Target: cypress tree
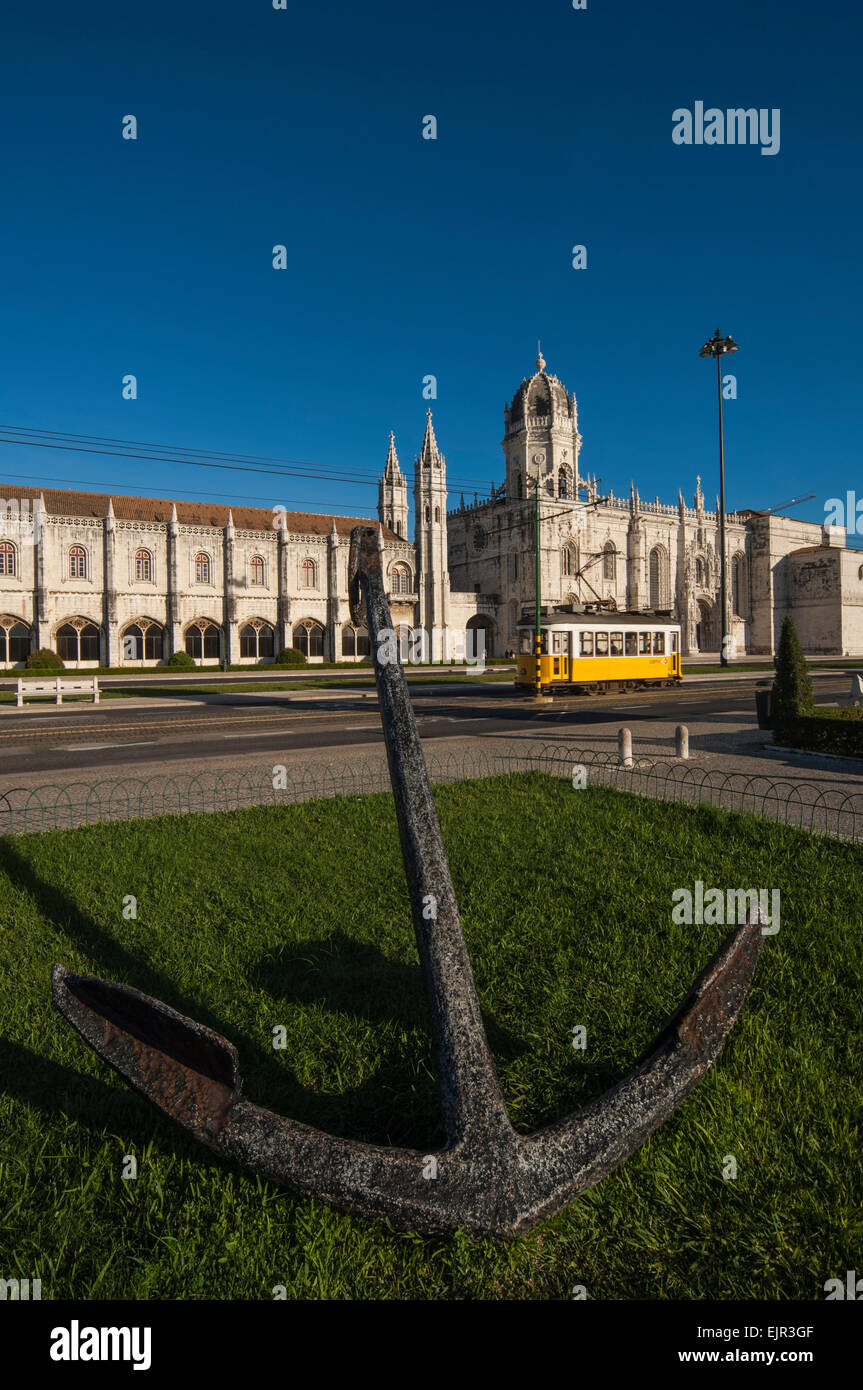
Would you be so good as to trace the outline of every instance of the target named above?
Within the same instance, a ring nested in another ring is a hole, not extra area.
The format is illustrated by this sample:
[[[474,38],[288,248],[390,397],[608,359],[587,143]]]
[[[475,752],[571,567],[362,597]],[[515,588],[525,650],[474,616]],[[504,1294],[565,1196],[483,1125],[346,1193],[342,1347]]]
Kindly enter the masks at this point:
[[[772,710],[774,726],[778,727],[804,713],[811,712],[814,707],[813,689],[805,657],[791,616],[787,615],[783,622],[778,652],[775,661],[775,673]]]

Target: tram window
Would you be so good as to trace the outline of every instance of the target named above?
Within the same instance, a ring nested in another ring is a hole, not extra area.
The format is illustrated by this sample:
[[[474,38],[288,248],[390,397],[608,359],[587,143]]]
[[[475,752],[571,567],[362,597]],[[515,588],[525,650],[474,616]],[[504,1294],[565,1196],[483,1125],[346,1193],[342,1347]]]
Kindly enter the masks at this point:
[[[559,675],[560,671],[560,658],[555,656],[554,660],[554,664],[553,675]]]
[[[625,653],[627,657],[636,656],[638,647],[637,634],[628,632],[625,635]]]
[[[597,657],[602,656],[608,656],[609,646],[609,636],[607,632],[597,632],[595,635],[595,648]]]
[[[679,651],[679,633],[675,631],[671,633],[671,652],[675,654]]]
[[[552,634],[553,645],[552,650],[554,654],[561,654],[564,650],[564,646],[566,638],[566,634],[557,632]]]
[[[533,649],[533,638],[530,630],[522,630],[520,634],[520,653],[524,655],[529,655]]]
[[[650,655],[651,649],[651,634],[648,632],[639,632],[639,653],[642,655]]]
[[[594,653],[594,633],[582,631],[580,634],[580,653],[582,657],[592,657]]]
[[[665,636],[664,632],[654,632],[653,637],[653,651],[654,655],[663,655],[665,651]]]
[[[547,630],[541,630],[541,654],[547,655],[549,650],[549,641],[548,643],[549,634]]]
[[[610,634],[611,648],[611,656],[622,656],[624,648],[622,632],[613,632]]]

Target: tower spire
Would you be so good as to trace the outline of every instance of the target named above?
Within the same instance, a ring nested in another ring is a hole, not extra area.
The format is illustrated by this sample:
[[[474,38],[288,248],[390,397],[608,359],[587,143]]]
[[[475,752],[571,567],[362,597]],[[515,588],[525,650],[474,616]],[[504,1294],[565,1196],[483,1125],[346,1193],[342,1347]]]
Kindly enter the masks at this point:
[[[388,481],[396,481],[400,479],[401,473],[394,440],[394,432],[390,430],[388,452],[384,472],[384,478]]]
[[[431,407],[427,411],[427,423],[421,451],[418,461],[422,468],[433,467],[441,467],[443,460],[439,450],[434,430]]]
[[[541,340],[538,338],[538,354],[536,362],[536,368],[537,372],[542,372],[546,366],[546,362],[541,351]]]

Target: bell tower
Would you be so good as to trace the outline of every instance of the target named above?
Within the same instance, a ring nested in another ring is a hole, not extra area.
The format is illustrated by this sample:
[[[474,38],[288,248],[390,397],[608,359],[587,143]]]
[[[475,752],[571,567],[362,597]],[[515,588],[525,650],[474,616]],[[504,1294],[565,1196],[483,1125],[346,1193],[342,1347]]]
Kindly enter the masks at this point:
[[[578,414],[575,393],[570,395],[557,377],[546,372],[546,362],[539,350],[534,376],[525,378],[509,405],[505,407],[505,434],[502,442],[506,463],[506,489],[507,503],[533,497],[533,480],[539,477],[543,497],[577,500],[580,481],[578,462],[582,440],[578,430]]]

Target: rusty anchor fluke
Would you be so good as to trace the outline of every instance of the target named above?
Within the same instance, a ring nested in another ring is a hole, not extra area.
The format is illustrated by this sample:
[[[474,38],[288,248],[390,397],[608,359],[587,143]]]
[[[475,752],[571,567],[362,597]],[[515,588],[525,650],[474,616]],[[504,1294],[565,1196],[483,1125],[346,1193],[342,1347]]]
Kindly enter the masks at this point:
[[[669,1117],[716,1058],[750,987],[764,938],[757,917],[734,931],[693,984],[686,998],[628,1077],[580,1111],[532,1135],[519,1135],[510,1122],[487,1042],[431,790],[402,665],[386,658],[393,645],[379,638],[393,628],[383,584],[379,532],[359,526],[352,531],[349,569],[351,615],[360,622],[360,595],[364,599],[384,733],[419,956],[428,999],[447,1143],[437,1154],[365,1144],[334,1136],[261,1108],[242,1099],[236,1050],[223,1037],[130,987],[53,967],[53,1003],[81,1035],[127,1082],[192,1135],[224,1157],[274,1181],[346,1209],[389,1221],[401,1229],[449,1235],[459,1228],[495,1238],[516,1236],[567,1205],[575,1196],[607,1175]]]

